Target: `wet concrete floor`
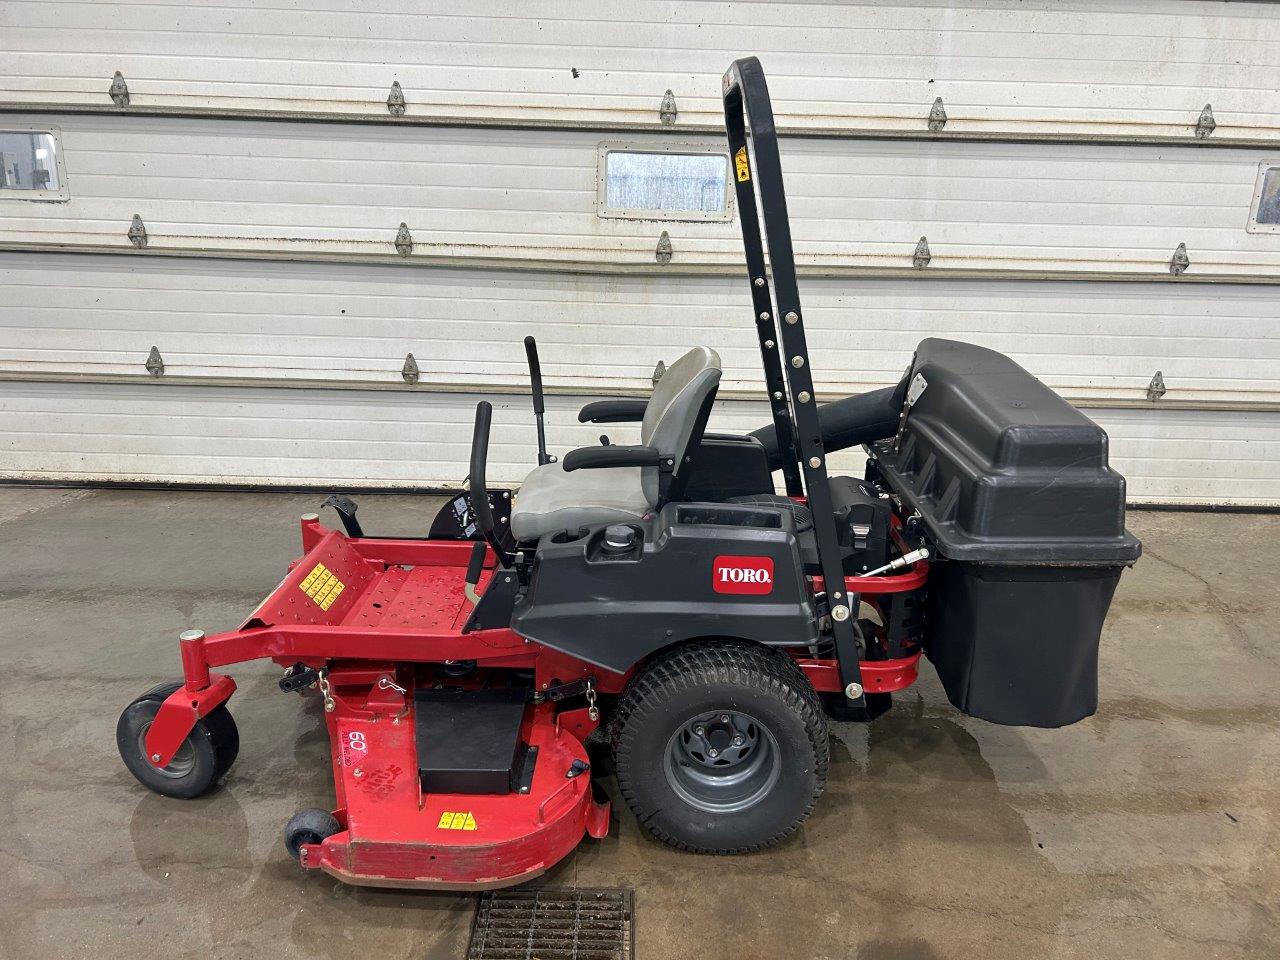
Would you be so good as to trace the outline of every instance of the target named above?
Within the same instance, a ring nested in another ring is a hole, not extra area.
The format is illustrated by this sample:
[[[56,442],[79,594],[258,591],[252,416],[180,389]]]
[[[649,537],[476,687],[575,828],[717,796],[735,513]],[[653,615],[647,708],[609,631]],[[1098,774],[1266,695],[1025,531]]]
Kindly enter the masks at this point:
[[[1280,516],[1131,513],[1130,526],[1146,543],[1146,556],[1121,582],[1103,640],[1099,714],[1058,731],[1003,728],[964,717],[949,706],[931,669],[874,725],[836,724],[829,788],[800,836],[779,849],[736,859],[679,854],[645,839],[624,809],[604,842],[588,841],[545,879],[556,885],[631,885],[636,891],[640,958],[859,958],[873,960],[952,958],[1276,958],[1280,951]],[[113,741],[116,716],[135,694],[179,673],[175,638],[182,629],[233,627],[275,584],[297,549],[296,518],[321,499],[311,495],[0,489],[0,958],[266,957],[462,957],[473,910],[470,896],[360,890],[296,868],[282,848],[280,827],[296,809],[332,803],[326,743],[317,703],[278,693],[269,663],[234,668],[240,689],[231,703],[243,739],[239,759],[223,787],[199,801],[174,801],[145,792],[122,767]],[[361,518],[372,532],[424,533],[437,501],[423,497],[363,497]]]

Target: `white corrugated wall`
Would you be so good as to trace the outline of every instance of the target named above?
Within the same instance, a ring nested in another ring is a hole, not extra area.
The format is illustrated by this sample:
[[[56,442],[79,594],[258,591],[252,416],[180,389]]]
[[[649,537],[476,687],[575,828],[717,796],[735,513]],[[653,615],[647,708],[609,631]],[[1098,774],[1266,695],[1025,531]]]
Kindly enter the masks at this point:
[[[493,476],[515,482],[533,461],[521,337],[534,332],[542,347],[553,447],[592,441],[573,411],[589,397],[644,391],[655,363],[697,342],[718,348],[727,366],[717,427],[746,430],[765,421],[737,223],[600,217],[596,208],[601,147],[718,149],[718,76],[734,55],[759,54],[775,96],[817,386],[828,397],[892,382],[923,335],[973,340],[1009,354],[1106,426],[1134,501],[1280,505],[1280,233],[1247,229],[1260,169],[1280,163],[1280,10],[1263,3],[1171,2],[700,3],[415,4],[394,0],[355,11],[339,0],[301,0],[288,11],[243,4],[9,2],[0,7],[0,129],[55,130],[62,145],[68,200],[37,203],[0,191],[0,478],[40,480],[447,486],[461,480],[475,399],[499,396]],[[394,117],[385,102],[394,79],[404,92],[405,115]],[[148,234],[141,250],[127,236],[135,213]],[[1191,265],[1175,277],[1169,263],[1182,243]],[[669,264],[654,258],[661,231],[673,245]],[[932,253],[927,268],[912,266],[920,236]],[[143,366],[153,345],[165,364],[159,376]],[[412,386],[400,373],[410,352],[420,373]],[[947,122],[931,131],[928,118],[938,98]],[[414,243],[407,253],[394,245],[402,221]],[[1195,128],[1208,103],[1215,127]],[[1166,392],[1147,399],[1157,370]],[[659,114],[669,88],[675,117]]]

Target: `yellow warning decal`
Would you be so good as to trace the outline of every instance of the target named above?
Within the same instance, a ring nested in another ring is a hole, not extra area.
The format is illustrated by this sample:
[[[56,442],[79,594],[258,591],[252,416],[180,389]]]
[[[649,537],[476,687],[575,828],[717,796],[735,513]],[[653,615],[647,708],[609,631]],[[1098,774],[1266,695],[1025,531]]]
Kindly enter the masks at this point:
[[[471,812],[443,812],[438,823],[438,829],[451,830],[460,830],[473,831],[477,829],[477,824]]]
[[[750,174],[749,165],[746,147],[744,146],[739,148],[734,157],[736,176],[738,182],[745,182],[750,180]]]
[[[305,594],[323,610],[327,611],[346,587],[343,583],[321,563],[318,563],[301,583],[300,588]]]

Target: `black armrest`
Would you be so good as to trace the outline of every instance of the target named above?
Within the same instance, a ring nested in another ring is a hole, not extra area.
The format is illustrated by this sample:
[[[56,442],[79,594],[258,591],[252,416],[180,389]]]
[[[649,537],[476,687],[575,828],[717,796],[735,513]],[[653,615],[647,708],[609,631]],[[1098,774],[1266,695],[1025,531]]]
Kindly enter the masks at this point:
[[[617,422],[635,422],[643,420],[648,401],[640,398],[632,399],[611,399],[596,401],[586,404],[581,410],[578,418],[580,422],[606,423]]]
[[[570,472],[579,469],[588,469],[614,467],[633,467],[658,466],[661,458],[657,449],[647,446],[612,446],[585,447],[576,449],[565,455],[562,461],[563,470]]]

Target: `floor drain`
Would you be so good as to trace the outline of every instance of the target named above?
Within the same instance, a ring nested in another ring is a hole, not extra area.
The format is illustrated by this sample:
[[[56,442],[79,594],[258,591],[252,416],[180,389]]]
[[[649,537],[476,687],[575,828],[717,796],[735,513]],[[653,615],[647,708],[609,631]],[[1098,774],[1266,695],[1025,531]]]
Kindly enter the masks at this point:
[[[518,889],[483,892],[478,905],[467,953],[468,960],[630,960],[634,952],[633,892],[630,888],[556,888]]]

